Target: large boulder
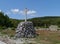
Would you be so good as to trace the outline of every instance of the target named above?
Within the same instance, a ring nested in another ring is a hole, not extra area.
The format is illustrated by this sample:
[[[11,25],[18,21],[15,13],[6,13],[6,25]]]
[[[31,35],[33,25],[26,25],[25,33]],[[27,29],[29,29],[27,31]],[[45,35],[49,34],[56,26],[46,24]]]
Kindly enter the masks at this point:
[[[33,26],[33,23],[29,21],[27,22],[23,22],[19,23],[17,28],[16,31],[16,37],[20,38],[23,37],[29,38],[34,37],[35,37],[35,30]]]

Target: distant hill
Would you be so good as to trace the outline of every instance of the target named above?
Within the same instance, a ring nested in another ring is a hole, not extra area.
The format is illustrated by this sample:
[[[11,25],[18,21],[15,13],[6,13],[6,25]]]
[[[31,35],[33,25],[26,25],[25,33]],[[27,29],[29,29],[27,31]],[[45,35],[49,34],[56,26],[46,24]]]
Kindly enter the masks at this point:
[[[34,26],[45,27],[47,27],[51,25],[58,25],[60,28],[60,16],[47,16],[43,17],[38,17],[30,19],[28,19],[29,22],[29,20],[33,22]]]
[[[60,16],[46,16],[44,17],[37,17],[29,19],[28,20],[28,21],[32,21],[34,26],[37,27],[49,27],[51,25],[58,25],[60,28]],[[21,21],[25,21],[23,20],[11,19],[11,20],[15,26],[16,27],[17,27],[18,23],[23,22]],[[14,22],[15,22],[15,23],[14,24]]]
[[[28,20],[28,21],[32,21],[34,26],[37,27],[49,27],[51,25],[58,25],[60,28],[60,16],[46,16],[44,17],[37,17],[29,19]],[[8,17],[6,14],[5,16],[3,12],[0,12],[0,27],[15,27],[16,28],[18,24],[19,23],[23,21],[25,20],[23,20],[13,19]]]

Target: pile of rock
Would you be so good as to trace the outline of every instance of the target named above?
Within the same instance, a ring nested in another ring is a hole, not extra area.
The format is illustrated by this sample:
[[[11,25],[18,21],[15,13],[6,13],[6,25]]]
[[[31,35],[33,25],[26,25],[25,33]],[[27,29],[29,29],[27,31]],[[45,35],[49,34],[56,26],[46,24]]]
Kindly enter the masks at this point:
[[[28,38],[35,37],[35,30],[33,26],[33,23],[29,21],[27,22],[23,22],[19,23],[17,28],[16,31],[16,37],[19,38],[24,37]]]

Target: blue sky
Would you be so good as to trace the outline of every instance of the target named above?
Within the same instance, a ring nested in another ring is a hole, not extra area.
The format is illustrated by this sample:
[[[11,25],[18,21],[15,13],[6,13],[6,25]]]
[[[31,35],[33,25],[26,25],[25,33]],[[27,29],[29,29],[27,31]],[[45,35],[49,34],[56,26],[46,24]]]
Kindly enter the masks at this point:
[[[0,0],[0,10],[7,14],[9,14],[7,15],[11,18],[18,19],[24,19],[25,17],[23,14],[18,14],[19,11],[22,11],[26,8],[30,9],[28,10],[34,11],[35,14],[30,14],[26,17],[31,18],[36,17],[51,16],[60,16],[60,0]],[[16,13],[13,13],[14,9]],[[17,10],[17,11],[16,12],[16,10]],[[30,11],[30,13],[31,13],[31,12]],[[32,12],[32,13],[33,13],[34,12]]]

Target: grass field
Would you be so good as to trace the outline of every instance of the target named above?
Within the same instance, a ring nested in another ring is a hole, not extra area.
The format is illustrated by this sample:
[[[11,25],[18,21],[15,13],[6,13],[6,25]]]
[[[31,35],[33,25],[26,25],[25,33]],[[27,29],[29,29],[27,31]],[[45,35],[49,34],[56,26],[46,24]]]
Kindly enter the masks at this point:
[[[36,39],[37,44],[39,43],[40,44],[60,44],[60,31],[52,31],[42,30],[38,30],[35,32],[39,35],[37,35],[35,41]],[[9,36],[12,37],[15,35],[15,31],[13,30],[2,30],[1,33]]]
[[[0,31],[2,35],[8,35],[10,37],[14,37],[15,35],[15,30],[4,30]]]
[[[60,44],[60,31],[53,31],[41,30],[37,30],[36,34],[37,33],[40,35],[36,37],[36,41],[39,43],[44,44]]]

